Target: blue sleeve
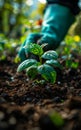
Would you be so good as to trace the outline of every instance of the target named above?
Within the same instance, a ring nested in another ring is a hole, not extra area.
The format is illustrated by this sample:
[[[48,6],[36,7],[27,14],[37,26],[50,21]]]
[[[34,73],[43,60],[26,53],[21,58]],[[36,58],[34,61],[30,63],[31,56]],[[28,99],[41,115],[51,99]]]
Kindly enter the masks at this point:
[[[79,6],[78,8],[78,4],[79,0],[47,0],[47,4],[52,4],[56,3],[69,7],[74,15],[77,15],[80,11]]]

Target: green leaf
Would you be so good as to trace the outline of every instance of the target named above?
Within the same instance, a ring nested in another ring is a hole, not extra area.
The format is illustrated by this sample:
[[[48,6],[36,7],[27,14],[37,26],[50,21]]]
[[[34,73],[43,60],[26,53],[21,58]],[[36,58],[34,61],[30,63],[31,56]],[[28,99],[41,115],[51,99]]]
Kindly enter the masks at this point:
[[[14,59],[15,64],[16,63],[19,63],[20,61],[20,57],[17,55]]]
[[[28,67],[26,71],[27,75],[31,78],[34,79],[38,73],[37,68],[37,66],[35,65],[31,65],[33,66]]]
[[[0,41],[0,45],[3,49],[4,48],[5,42],[4,41]]]
[[[57,55],[56,51],[50,50],[52,51],[46,51],[42,56],[42,58],[47,59],[49,60],[54,59],[56,60],[58,57],[58,53]]]
[[[47,59],[46,64],[52,65],[51,66],[60,68],[61,70],[62,67],[60,63],[56,60],[48,60]]]
[[[0,58],[0,60],[5,60],[6,58],[5,54],[4,56],[3,54]]]
[[[44,64],[38,67],[38,73],[41,74],[42,77],[47,81],[52,82],[50,83],[55,83],[56,79],[56,71],[52,68],[54,67],[49,66],[51,65]]]
[[[72,60],[66,60],[66,66],[67,68],[71,68],[72,62]]]
[[[79,65],[79,62],[72,62],[72,63],[71,67],[75,69],[77,69]]]
[[[66,60],[66,67],[71,68],[77,69],[79,65],[79,62],[74,62],[71,60]]]
[[[50,116],[50,118],[54,124],[55,126],[59,127],[63,126],[64,122],[64,121],[60,114],[56,112],[52,112],[49,116]]]
[[[0,45],[0,52],[4,51],[3,50],[3,49]]]
[[[18,72],[20,72],[25,69],[33,65],[39,63],[34,59],[28,59],[24,61],[18,66],[17,71]]]
[[[34,54],[35,55],[41,56],[44,52],[43,51],[42,47],[40,45],[33,43],[28,44],[25,48],[28,49],[26,50]]]

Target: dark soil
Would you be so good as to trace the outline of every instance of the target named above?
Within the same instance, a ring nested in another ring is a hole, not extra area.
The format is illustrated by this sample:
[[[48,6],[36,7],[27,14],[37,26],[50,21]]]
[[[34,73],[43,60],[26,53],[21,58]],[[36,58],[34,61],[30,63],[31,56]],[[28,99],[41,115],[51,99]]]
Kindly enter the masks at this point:
[[[18,65],[13,62],[13,57],[9,57],[4,61],[0,61],[0,130],[81,130],[81,59],[78,69],[68,69],[64,68],[62,71],[58,70],[58,75],[57,80],[55,84],[36,82],[35,80],[33,81],[28,79],[24,72],[18,74],[16,71]],[[64,125],[60,126],[60,127],[55,125],[51,120],[49,115],[53,112],[58,112],[62,117],[64,121]]]

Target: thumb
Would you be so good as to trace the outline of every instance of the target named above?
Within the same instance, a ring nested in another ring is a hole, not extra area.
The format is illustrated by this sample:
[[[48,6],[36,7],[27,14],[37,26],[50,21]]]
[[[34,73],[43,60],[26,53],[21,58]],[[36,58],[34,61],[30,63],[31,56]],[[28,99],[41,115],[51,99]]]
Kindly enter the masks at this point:
[[[52,50],[57,48],[59,43],[60,42],[56,42],[55,39],[57,39],[53,36],[48,34],[43,36],[38,40],[37,44],[38,43],[40,45],[46,44],[43,49],[44,49],[44,51]]]

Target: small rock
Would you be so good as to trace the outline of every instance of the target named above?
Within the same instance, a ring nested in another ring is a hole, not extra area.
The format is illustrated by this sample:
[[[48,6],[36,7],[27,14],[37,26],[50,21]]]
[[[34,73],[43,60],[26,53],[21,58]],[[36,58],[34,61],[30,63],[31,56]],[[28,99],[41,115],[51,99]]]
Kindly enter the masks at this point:
[[[57,96],[58,97],[53,98],[53,102],[58,103],[62,102],[61,101],[61,98]]]
[[[33,99],[31,97],[27,97],[26,100],[27,102],[31,102]]]
[[[7,101],[2,97],[0,97],[0,104],[5,103]]]
[[[11,81],[14,81],[14,77],[11,77]]]
[[[4,119],[5,115],[1,110],[0,113],[0,120]]]
[[[59,86],[61,83],[60,81],[57,82]]]
[[[12,116],[9,120],[9,124],[11,125],[15,125],[16,123],[16,119],[13,117]]]

